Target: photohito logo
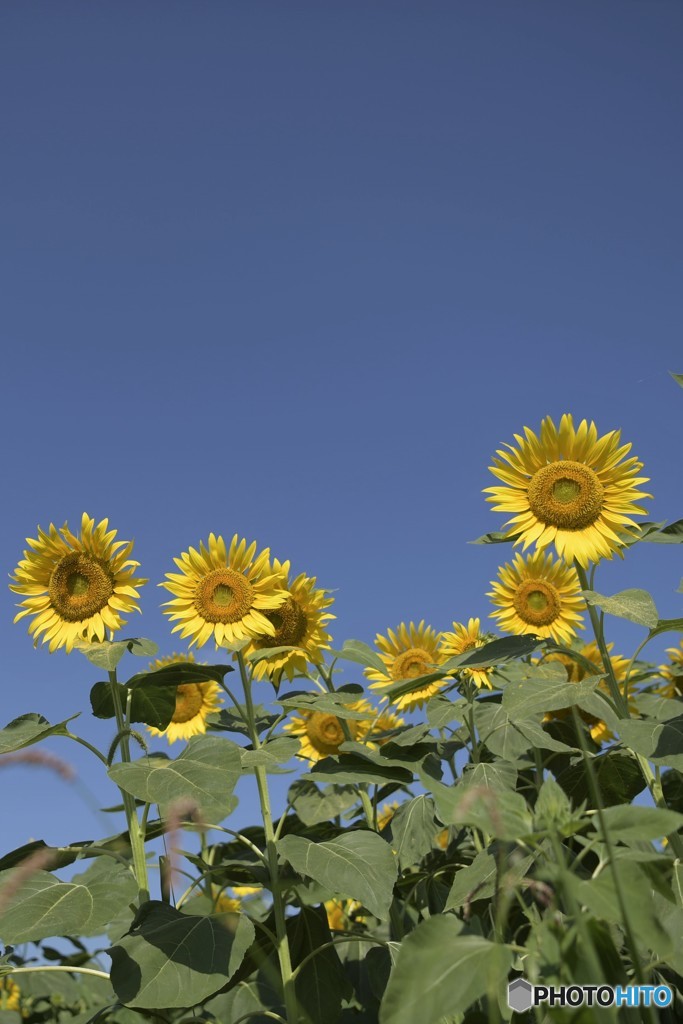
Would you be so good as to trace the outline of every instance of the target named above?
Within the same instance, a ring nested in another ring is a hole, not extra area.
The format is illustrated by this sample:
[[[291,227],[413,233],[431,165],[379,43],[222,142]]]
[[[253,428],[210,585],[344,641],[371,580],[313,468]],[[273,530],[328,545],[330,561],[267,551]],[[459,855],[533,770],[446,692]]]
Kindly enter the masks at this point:
[[[533,985],[523,978],[517,978],[508,985],[508,1006],[516,1012],[522,1012],[541,1005],[578,1007],[582,1006],[613,1007],[633,1007],[646,1006],[667,1007],[672,1001],[672,989],[667,985],[637,985],[621,986],[593,985],[549,986]]]

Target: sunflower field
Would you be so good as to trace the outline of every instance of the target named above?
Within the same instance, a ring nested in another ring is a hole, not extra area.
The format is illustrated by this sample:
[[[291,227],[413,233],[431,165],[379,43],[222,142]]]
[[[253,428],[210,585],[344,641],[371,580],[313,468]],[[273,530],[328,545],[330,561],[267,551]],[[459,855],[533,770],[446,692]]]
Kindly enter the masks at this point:
[[[112,1024],[218,1022],[225,1024],[497,1024],[501,1022],[675,1022],[683,1020],[683,648],[683,619],[660,619],[653,597],[640,588],[602,594],[598,575],[602,561],[627,557],[633,544],[682,544],[683,522],[647,522],[648,477],[617,429],[604,434],[568,414],[517,434],[493,456],[487,500],[504,518],[476,543],[499,545],[505,557],[489,592],[495,633],[474,617],[438,629],[425,621],[375,622],[375,643],[332,641],[333,595],[315,579],[246,539],[213,534],[179,554],[162,583],[165,612],[182,652],[156,659],[157,644],[123,630],[148,581],[115,529],[84,514],[78,533],[51,525],[29,541],[10,583],[33,641],[90,661],[90,711],[110,724],[110,742],[101,750],[73,720],[87,699],[53,724],[32,710],[0,730],[0,758],[30,759],[41,742],[55,736],[85,747],[112,786],[112,834],[56,848],[39,839],[0,855],[0,1024]],[[634,651],[616,650],[609,632],[615,617],[638,625],[643,639]],[[671,633],[665,664],[648,661],[648,643]]]

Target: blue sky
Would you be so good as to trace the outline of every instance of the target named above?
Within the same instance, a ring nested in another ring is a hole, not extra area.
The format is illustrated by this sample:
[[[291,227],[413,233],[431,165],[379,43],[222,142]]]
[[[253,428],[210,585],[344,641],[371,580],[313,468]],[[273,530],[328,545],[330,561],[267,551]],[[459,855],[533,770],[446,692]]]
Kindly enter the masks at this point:
[[[471,547],[465,542],[503,524],[483,500],[491,454],[516,431],[567,411],[595,420],[601,433],[620,426],[652,478],[650,518],[673,520],[683,515],[679,460],[683,396],[666,371],[681,370],[681,4],[610,0],[564,4],[501,0],[248,3],[65,3],[5,4],[0,15],[3,156],[1,217],[4,479],[2,564],[9,575],[38,523],[77,524],[84,509],[131,538],[150,584],[143,592],[143,614],[126,632],[155,637],[165,654],[179,649],[159,608],[159,582],[177,554],[213,531],[257,540],[336,591],[335,639],[372,637],[403,620],[425,618],[439,628],[491,610],[485,594],[506,549]],[[4,662],[3,719],[36,710],[53,720],[87,708],[93,674],[83,658],[33,649],[23,624],[12,626],[14,595],[5,590],[2,610]],[[73,788],[39,769],[5,768],[4,850],[34,837],[58,844],[103,834]],[[600,570],[597,588],[607,593],[637,585],[653,591],[663,617],[681,615],[679,548],[644,545]],[[55,739],[48,748],[69,759],[104,804],[115,800],[82,751]],[[642,634],[615,621],[614,636],[628,654]],[[82,715],[80,731],[106,744],[110,729]]]

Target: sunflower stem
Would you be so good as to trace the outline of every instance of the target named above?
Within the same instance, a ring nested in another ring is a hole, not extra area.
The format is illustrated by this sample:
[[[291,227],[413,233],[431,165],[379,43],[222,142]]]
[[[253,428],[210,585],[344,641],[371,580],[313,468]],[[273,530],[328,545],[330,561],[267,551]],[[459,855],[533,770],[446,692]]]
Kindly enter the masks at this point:
[[[616,679],[604,636],[603,624],[594,607],[588,604],[588,609],[596,640],[603,662],[617,713],[622,720],[630,717],[628,703],[621,691]],[[669,809],[660,781],[656,778],[652,768],[646,757],[628,748],[634,755],[638,763],[651,796],[656,806],[665,809]],[[676,857],[683,859],[683,840],[676,832],[668,837]],[[575,566],[583,590],[591,589],[588,585],[587,575],[584,568],[576,561]],[[631,661],[632,665],[638,650]]]
[[[148,900],[150,896],[144,842],[144,832],[139,821],[134,797],[119,786],[124,807],[132,852],[134,873],[138,884],[138,898],[140,905]],[[118,731],[121,737],[120,742],[121,758],[123,763],[130,763],[129,725],[124,713],[115,668],[109,672],[109,680]]]
[[[285,909],[280,883],[277,850],[266,770],[263,765],[256,765],[254,769],[257,783],[266,843],[266,855],[270,877],[276,932],[278,957],[282,982],[287,1024],[299,1024],[299,1011],[295,988],[295,981],[286,927]],[[251,692],[252,680],[251,675],[247,670],[242,652],[238,650],[237,655],[245,697],[246,723],[253,749],[258,750],[261,746],[255,722],[254,706]]]

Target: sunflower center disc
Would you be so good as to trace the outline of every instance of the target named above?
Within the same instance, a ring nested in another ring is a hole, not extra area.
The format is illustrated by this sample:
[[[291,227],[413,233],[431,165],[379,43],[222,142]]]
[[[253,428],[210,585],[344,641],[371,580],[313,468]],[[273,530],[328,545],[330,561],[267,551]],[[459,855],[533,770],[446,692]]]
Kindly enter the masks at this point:
[[[320,712],[313,712],[307,720],[306,729],[306,734],[312,746],[321,754],[328,755],[336,753],[346,738],[340,720],[334,716]],[[357,727],[355,722],[349,722],[349,728],[352,738],[356,736]]]
[[[192,683],[178,685],[176,693],[176,706],[171,721],[174,723],[184,723],[195,717],[200,711],[203,705],[203,695],[199,684]]]
[[[275,628],[275,635],[271,637],[261,635],[258,639],[259,648],[286,646],[300,646],[305,636],[308,624],[306,616],[298,603],[290,596],[281,607],[273,611],[268,611],[264,613]]]
[[[520,618],[527,624],[538,626],[550,625],[559,615],[561,606],[559,594],[553,585],[541,580],[527,580],[519,586],[513,600],[514,606]]]
[[[64,621],[75,622],[90,618],[105,607],[113,592],[113,580],[107,569],[97,560],[82,552],[74,552],[62,557],[51,574],[48,590],[51,603]]]
[[[211,623],[230,623],[240,621],[251,609],[254,595],[254,591],[246,576],[229,568],[222,568],[209,573],[198,584],[195,596],[195,607],[204,620]]]
[[[566,530],[581,530],[593,524],[601,512],[604,499],[604,488],[596,473],[587,465],[567,460],[552,463],[539,469],[530,480],[528,488],[529,506],[540,522]]]
[[[412,679],[428,673],[433,669],[433,657],[425,650],[418,648],[411,648],[400,654],[395,658],[391,670],[392,677],[396,680]]]

